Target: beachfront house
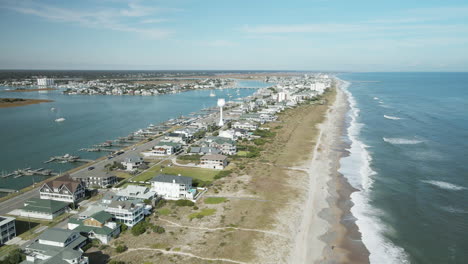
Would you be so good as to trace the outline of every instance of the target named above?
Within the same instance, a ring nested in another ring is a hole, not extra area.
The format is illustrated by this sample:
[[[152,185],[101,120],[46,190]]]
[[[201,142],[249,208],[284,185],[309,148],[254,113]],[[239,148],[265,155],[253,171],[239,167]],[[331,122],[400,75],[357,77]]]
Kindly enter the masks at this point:
[[[64,229],[54,228],[49,228],[44,231],[37,239],[25,248],[26,260],[20,263],[23,264],[41,264],[52,263],[75,264],[88,264],[89,262],[87,257],[83,256],[83,252],[81,249],[87,242],[86,238],[78,233],[79,232]]]
[[[197,155],[214,154],[220,154],[221,152],[222,151],[216,148],[210,147],[190,147],[188,151],[188,154],[193,155]]]
[[[0,246],[5,244],[8,241],[16,237],[16,233],[15,218],[12,217],[0,216]]]
[[[144,218],[145,209],[143,204],[132,201],[113,201],[106,207],[105,211],[112,215],[114,219],[118,222],[123,223],[128,226],[134,226]]]
[[[218,154],[209,154],[202,157],[201,156],[200,163],[200,167],[205,168],[222,170],[223,169],[227,166],[228,162],[227,161],[227,156],[222,155]]]
[[[200,143],[202,146],[207,147],[212,147],[216,148],[220,150],[222,154],[227,155],[235,155],[237,151],[236,143],[234,140],[227,138],[210,136],[205,138],[205,141]]]
[[[120,231],[120,225],[112,221],[113,216],[107,212],[103,211],[98,211],[100,212],[95,213],[88,217],[81,219],[78,217],[73,217],[69,219],[68,224],[68,229],[73,230],[88,237],[92,239],[98,239],[101,243],[105,244],[109,243],[111,239],[119,235]]]
[[[43,184],[39,191],[41,199],[46,199],[66,202],[71,203],[75,203],[81,201],[85,196],[85,184],[78,180],[74,180],[68,175],[64,175],[49,182]]]
[[[123,161],[121,163],[125,168],[128,171],[133,171],[137,169],[143,162],[143,159],[140,157],[135,155],[127,158]]]
[[[186,144],[188,139],[187,138],[185,135],[186,134],[178,133],[169,133],[165,136],[164,141],[168,142],[172,142],[182,144]]]
[[[116,176],[112,174],[108,173],[99,173],[95,174],[87,175],[72,176],[73,179],[78,180],[85,184],[87,188],[95,187],[100,188],[105,188],[109,187],[113,185],[118,181]]]
[[[125,200],[132,199],[138,199],[142,201],[147,200],[153,200],[156,196],[156,192],[153,191],[149,188],[144,186],[132,185],[128,185],[127,187],[119,190],[115,195],[120,197],[124,197],[127,199]]]
[[[165,199],[173,200],[184,199],[194,199],[196,191],[195,189],[192,189],[192,178],[183,176],[164,174],[159,174],[151,180],[151,189],[161,196]]]
[[[64,213],[69,210],[69,203],[60,201],[43,199],[36,198],[32,198],[25,201],[23,207],[18,210],[20,216],[23,217],[51,220]]]
[[[245,121],[244,122],[240,121],[239,122],[235,122],[232,124],[232,128],[239,129],[243,129],[251,131],[255,131],[258,127],[257,123]]]
[[[158,144],[153,147],[150,151],[141,153],[146,157],[157,156],[166,156],[171,155],[179,151],[182,147],[183,146],[179,143],[171,142],[159,142]]]

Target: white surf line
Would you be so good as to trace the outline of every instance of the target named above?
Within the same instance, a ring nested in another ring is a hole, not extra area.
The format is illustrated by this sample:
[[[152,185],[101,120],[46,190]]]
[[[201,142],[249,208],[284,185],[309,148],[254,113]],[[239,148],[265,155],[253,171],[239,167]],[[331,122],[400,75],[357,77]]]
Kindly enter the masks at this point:
[[[186,252],[174,251],[169,251],[160,249],[146,248],[129,248],[128,250],[112,257],[110,258],[115,258],[122,255],[132,252],[139,251],[155,251],[160,252],[164,254],[169,254],[185,256],[204,260],[213,261],[221,261],[239,264],[248,264],[245,262],[243,262],[230,259],[220,258],[210,258],[198,256],[191,253]]]
[[[286,238],[288,238],[288,236],[275,232],[271,231],[255,229],[242,228],[234,227],[225,227],[211,228],[201,227],[187,226],[181,225],[177,223],[165,219],[159,218],[158,220],[164,221],[173,225],[171,226],[173,227],[188,228],[195,229],[213,231],[231,229],[246,231],[257,232],[266,234],[278,236]]]

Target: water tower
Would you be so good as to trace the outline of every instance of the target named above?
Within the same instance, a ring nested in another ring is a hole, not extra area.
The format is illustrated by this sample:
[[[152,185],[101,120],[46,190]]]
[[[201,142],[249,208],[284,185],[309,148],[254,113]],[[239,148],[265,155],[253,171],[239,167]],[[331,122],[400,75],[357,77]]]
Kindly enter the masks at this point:
[[[218,98],[217,104],[220,109],[220,120],[218,125],[221,127],[224,125],[223,118],[223,107],[225,104],[225,100],[224,98],[220,98],[219,100]]]

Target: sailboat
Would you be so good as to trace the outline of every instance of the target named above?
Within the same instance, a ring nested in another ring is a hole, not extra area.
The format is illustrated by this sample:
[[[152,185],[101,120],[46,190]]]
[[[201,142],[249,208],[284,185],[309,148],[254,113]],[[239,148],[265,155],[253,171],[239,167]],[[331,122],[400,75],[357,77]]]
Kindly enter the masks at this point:
[[[215,97],[216,95],[212,90],[209,96],[211,97]]]

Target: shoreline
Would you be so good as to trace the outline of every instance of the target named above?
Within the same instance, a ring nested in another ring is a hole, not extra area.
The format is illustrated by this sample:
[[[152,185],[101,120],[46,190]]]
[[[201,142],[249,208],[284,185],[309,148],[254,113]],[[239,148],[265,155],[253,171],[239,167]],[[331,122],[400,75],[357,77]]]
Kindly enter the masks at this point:
[[[50,91],[57,90],[59,89],[53,88],[41,88],[37,89],[31,88],[27,89],[15,88],[17,89],[7,90],[3,90],[6,92],[28,92],[45,91]]]
[[[8,108],[24,106],[43,103],[49,102],[53,102],[53,100],[39,99],[35,99],[17,98],[0,98],[0,108]],[[1,101],[6,99],[8,100],[21,99],[20,101],[4,102],[5,101]]]
[[[291,249],[289,263],[369,263],[369,253],[362,242],[360,234],[350,211],[352,204],[350,200],[351,193],[355,191],[338,171],[341,158],[346,155],[346,143],[342,141],[345,133],[345,119],[350,106],[345,94],[341,87],[343,83],[338,81],[335,100],[327,111],[325,121],[318,125],[320,131],[310,157],[303,165],[308,172],[308,183],[299,225],[293,238],[293,244]]]

